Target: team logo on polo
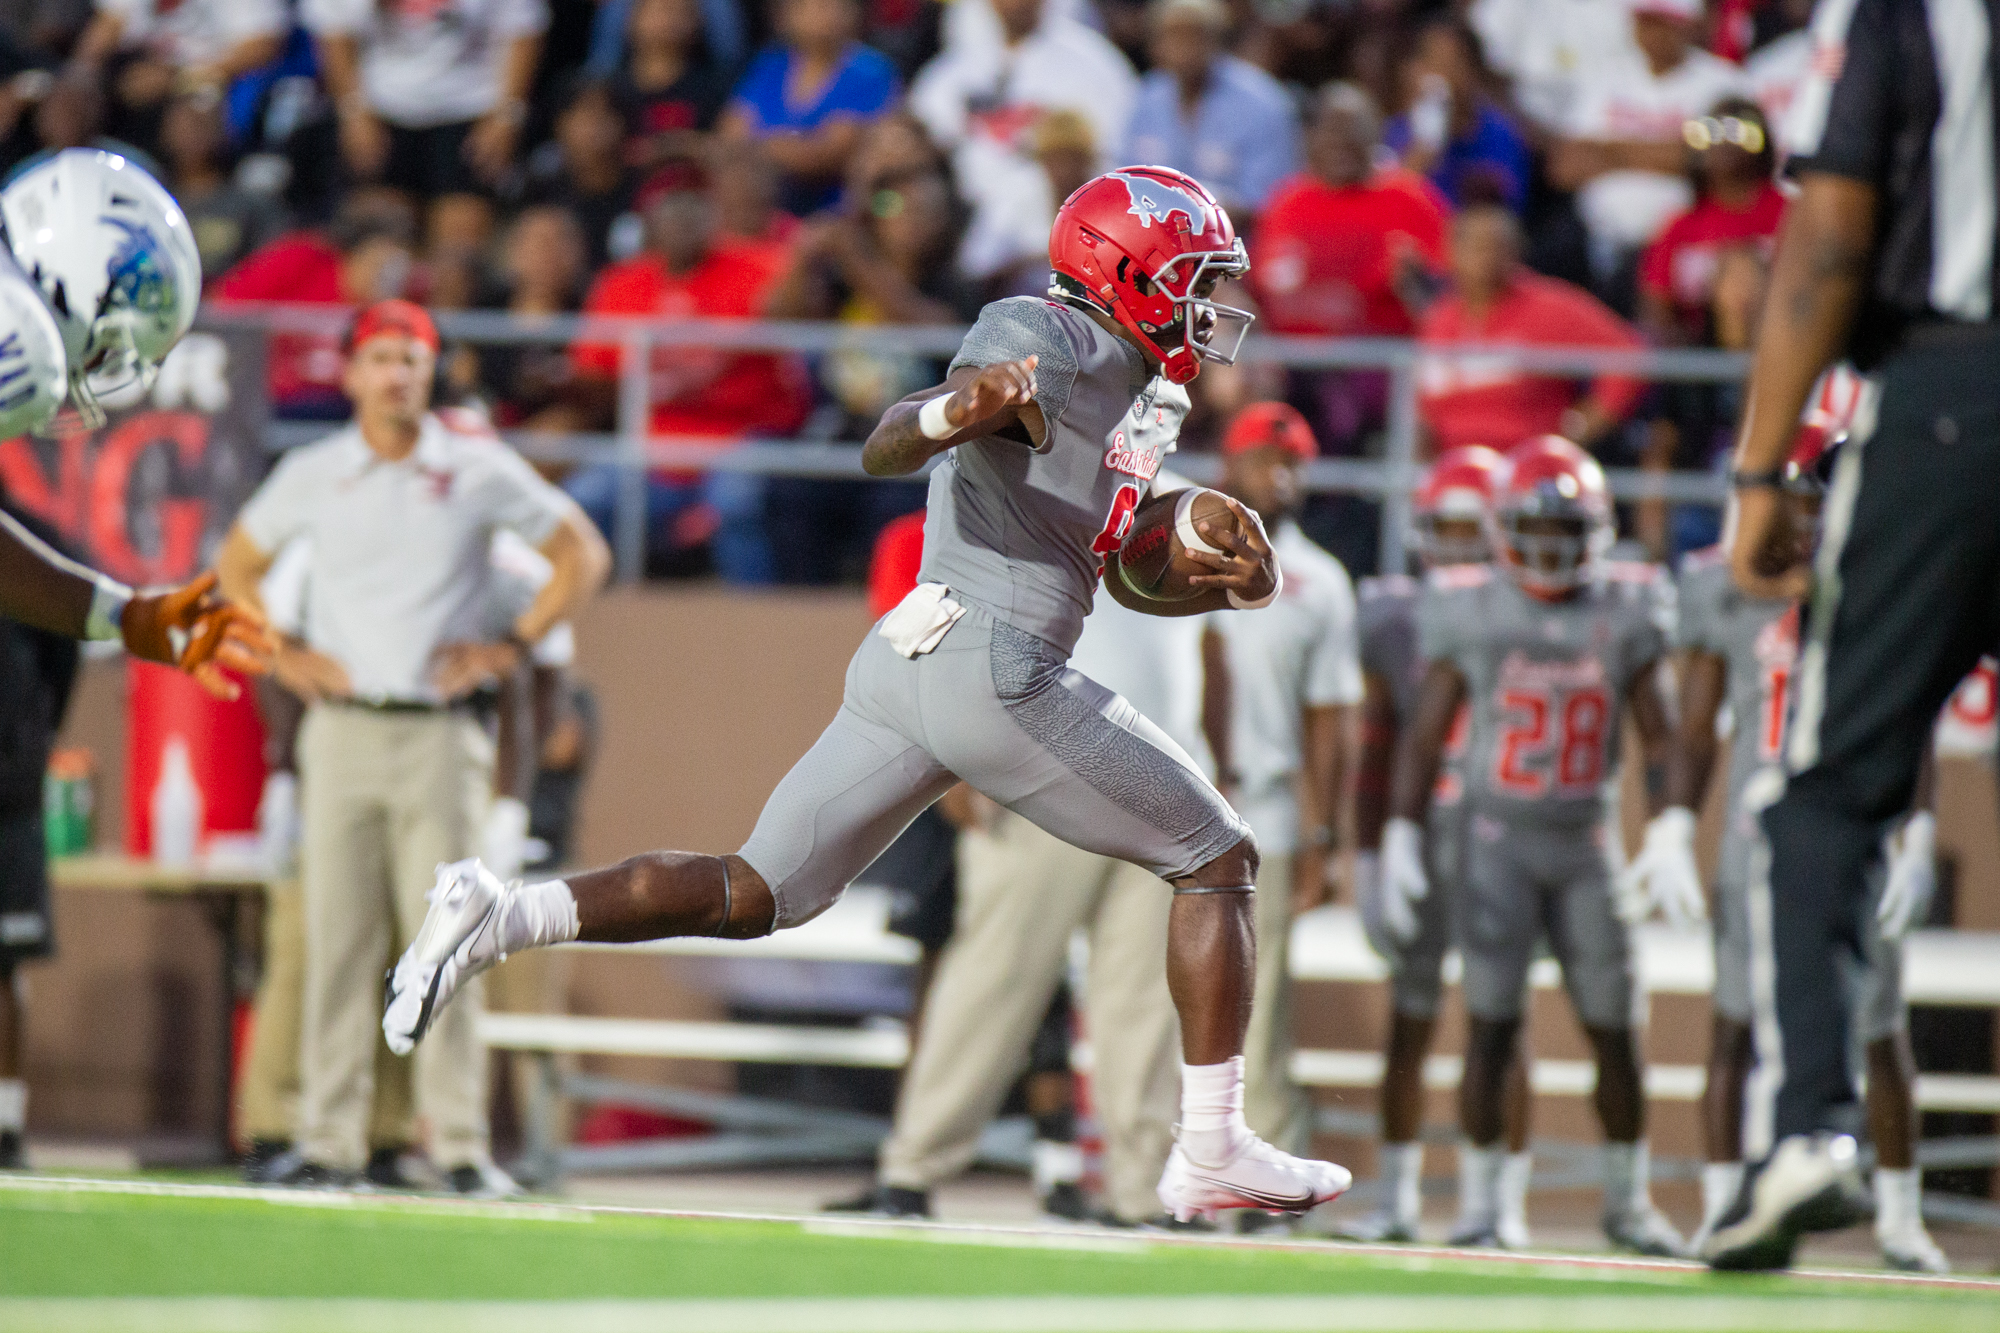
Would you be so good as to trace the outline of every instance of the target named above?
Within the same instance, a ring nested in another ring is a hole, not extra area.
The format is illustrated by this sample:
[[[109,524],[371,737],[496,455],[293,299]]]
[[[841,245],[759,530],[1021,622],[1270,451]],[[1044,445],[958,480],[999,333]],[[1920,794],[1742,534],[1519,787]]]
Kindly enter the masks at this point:
[[[1205,230],[1208,218],[1208,208],[1203,202],[1184,191],[1161,182],[1120,172],[1107,173],[1126,186],[1130,202],[1129,213],[1149,228],[1157,220],[1164,229],[1170,227],[1173,214],[1182,213],[1187,219],[1187,231],[1194,232]]]

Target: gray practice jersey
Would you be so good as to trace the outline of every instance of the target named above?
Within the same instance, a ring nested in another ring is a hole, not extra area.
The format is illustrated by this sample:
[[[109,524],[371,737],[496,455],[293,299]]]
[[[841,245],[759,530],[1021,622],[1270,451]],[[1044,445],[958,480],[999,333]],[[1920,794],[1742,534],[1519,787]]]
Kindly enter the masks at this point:
[[[952,369],[1037,357],[1035,396],[1047,427],[1044,448],[996,435],[958,445],[931,476],[921,577],[989,609],[996,617],[1069,653],[1088,615],[1105,557],[1117,548],[1165,455],[1173,450],[1190,401],[1185,389],[1149,374],[1137,350],[1073,308],[1038,298],[1014,297],[985,306],[952,363]]]
[[[1428,662],[1421,649],[1419,607],[1426,595],[1426,583],[1403,573],[1365,578],[1360,582],[1358,620],[1363,671],[1379,676],[1388,684],[1398,735],[1411,724]],[[1434,807],[1456,806],[1464,798],[1463,769],[1469,726],[1469,710],[1462,706],[1450,732],[1433,798]]]
[[[1725,553],[1718,547],[1686,556],[1680,579],[1675,647],[1717,654],[1727,663],[1727,701],[1733,720],[1734,733],[1729,771],[1727,808],[1733,823],[1745,789],[1760,768],[1779,766],[1791,676],[1798,638],[1798,607],[1790,601],[1747,598],[1734,584]]]
[[[1569,600],[1538,601],[1490,566],[1454,566],[1434,570],[1418,610],[1421,650],[1426,661],[1449,659],[1465,678],[1471,713],[1470,744],[1463,775],[1473,809],[1508,822],[1568,826],[1596,825],[1604,818],[1615,772],[1624,701],[1633,680],[1665,655],[1673,620],[1673,586],[1655,566],[1606,562]]]

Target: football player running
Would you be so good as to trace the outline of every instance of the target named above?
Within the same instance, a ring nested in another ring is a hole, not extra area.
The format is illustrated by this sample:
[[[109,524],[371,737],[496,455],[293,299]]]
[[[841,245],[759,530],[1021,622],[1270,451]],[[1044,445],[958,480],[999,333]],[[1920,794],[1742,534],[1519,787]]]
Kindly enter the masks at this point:
[[[1166,976],[1182,1026],[1181,1131],[1158,1190],[1164,1207],[1181,1220],[1237,1207],[1301,1213],[1344,1192],[1352,1178],[1343,1167],[1284,1154],[1251,1134],[1243,1119],[1242,1055],[1253,984],[1255,845],[1245,826],[1183,751],[1121,698],[1066,666],[1101,575],[1120,603],[1151,614],[1195,614],[1268,605],[1280,588],[1279,569],[1254,515],[1232,502],[1242,535],[1202,524],[1213,553],[1196,597],[1167,604],[1140,599],[1117,574],[1118,545],[1190,406],[1185,388],[1207,360],[1231,363],[1251,317],[1213,301],[1216,284],[1247,272],[1247,257],[1224,210],[1196,180],[1172,170],[1139,166],[1095,177],[1063,203],[1050,233],[1050,299],[1010,298],[985,307],[942,383],[891,406],[864,446],[871,475],[907,475],[946,454],[931,478],[920,584],[864,638],[848,669],[843,705],[826,732],[774,791],[748,841],[732,856],[660,851],[562,880],[503,886],[474,859],[441,869],[428,919],[390,978],[383,1028],[391,1049],[407,1053],[463,980],[518,950],[572,940],[629,941],[690,934],[747,939],[803,923],[826,909],[899,832],[958,778],[1076,847],[1143,865],[1173,884]]]
[[[1715,877],[1713,1020],[1702,1116],[1707,1160],[1702,1173],[1703,1220],[1691,1248],[1701,1250],[1742,1186],[1745,1092],[1754,1062],[1750,900],[1759,857],[1769,857],[1757,817],[1783,786],[1783,746],[1801,608],[1789,600],[1751,598],[1737,589],[1720,547],[1688,555],[1680,577],[1676,646],[1681,650],[1680,719],[1667,767],[1667,808],[1651,822],[1641,851],[1620,879],[1621,910],[1631,920],[1657,909],[1670,920],[1699,919],[1704,898],[1694,853],[1694,829],[1716,761],[1718,716],[1726,702],[1733,722],[1722,841]],[[1912,815],[1887,843],[1876,927],[1861,930],[1862,965],[1856,969],[1855,1030],[1868,1070],[1866,1105],[1878,1156],[1876,1234],[1882,1256],[1894,1268],[1914,1272],[1948,1273],[1949,1262],[1922,1225],[1919,1172],[1914,1168],[1913,1061],[1901,981],[1901,940],[1915,913],[1907,909],[1930,894],[1910,891],[1932,877],[1933,817],[1925,810]],[[1799,514],[1800,560],[1809,562],[1820,507],[1844,417],[1803,424],[1786,465],[1785,494]]]
[[[47,428],[69,397],[87,426],[103,425],[105,400],[121,406],[151,383],[161,361],[192,322],[200,288],[199,260],[187,222],[168,193],[140,168],[114,153],[73,148],[34,163],[0,190],[10,255],[0,259],[0,439]],[[272,643],[260,616],[217,596],[212,572],[176,589],[142,592],[58,554],[5,514],[0,514],[0,614],[72,638],[120,641],[133,656],[179,667],[217,698],[236,698],[238,687],[224,669],[255,673],[267,671]]]
[[[1498,1175],[1505,1070],[1516,1056],[1530,964],[1544,937],[1562,969],[1564,985],[1597,1057],[1596,1110],[1605,1134],[1603,1231],[1616,1247],[1646,1254],[1679,1255],[1682,1239],[1650,1199],[1644,1099],[1635,1031],[1643,999],[1635,984],[1629,926],[1614,913],[1608,810],[1623,719],[1630,712],[1651,765],[1664,761],[1671,726],[1658,675],[1672,616],[1672,588],[1654,567],[1607,562],[1614,522],[1601,468],[1570,441],[1546,435],[1513,447],[1495,480],[1493,535],[1499,566],[1457,565],[1435,570],[1419,613],[1422,657],[1429,663],[1397,758],[1379,866],[1385,912],[1415,914],[1432,889],[1422,854],[1423,830],[1452,723],[1461,704],[1470,704],[1469,752],[1463,769],[1468,807],[1460,940],[1469,1031],[1460,1102],[1462,1129],[1487,1171]],[[1473,1181],[1474,1204],[1496,1198],[1495,1180]]]
[[[1424,831],[1424,855],[1431,891],[1414,904],[1384,898],[1378,858],[1396,745],[1411,721],[1426,665],[1419,648],[1419,610],[1426,584],[1403,573],[1364,579],[1360,586],[1360,635],[1365,690],[1361,758],[1356,788],[1356,896],[1369,943],[1390,966],[1391,1011],[1381,1088],[1381,1200],[1375,1211],[1340,1230],[1349,1239],[1373,1242],[1416,1240],[1421,1213],[1423,1068],[1433,1037],[1462,877],[1466,711],[1461,707],[1453,724]],[[1427,570],[1490,562],[1489,511],[1501,455],[1485,446],[1462,446],[1442,454],[1424,476],[1414,499],[1417,556]],[[1530,1100],[1523,1056],[1516,1054],[1505,1077],[1506,1160],[1495,1173],[1487,1149],[1460,1147],[1462,1215],[1452,1234],[1453,1244],[1527,1248],[1526,1197],[1532,1161],[1526,1146]],[[1498,1175],[1499,1200],[1480,1199],[1477,1191]]]

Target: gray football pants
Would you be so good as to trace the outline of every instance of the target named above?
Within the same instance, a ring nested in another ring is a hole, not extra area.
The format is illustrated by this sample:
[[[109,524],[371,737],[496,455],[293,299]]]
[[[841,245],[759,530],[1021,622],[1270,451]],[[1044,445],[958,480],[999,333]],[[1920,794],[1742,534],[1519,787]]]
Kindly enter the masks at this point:
[[[842,707],[823,735],[777,786],[740,854],[768,884],[776,901],[775,929],[796,926],[820,914],[927,807],[959,779],[1073,847],[1133,863],[1167,879],[1190,875],[1249,836],[1248,830],[1182,749],[1120,696],[1070,668],[1055,647],[971,605],[933,651],[904,659],[879,633],[871,630],[849,664]]]
[[[892,1133],[880,1152],[880,1178],[885,1185],[925,1191],[965,1170],[974,1159],[980,1134],[1026,1065],[1031,1044],[1065,968],[1071,936],[1078,927],[1089,931],[1090,961],[1083,1010],[1092,1048],[1091,1103],[1104,1140],[1106,1201],[1118,1216],[1134,1222],[1159,1212],[1156,1188],[1171,1145],[1178,1100],[1178,1022],[1166,984],[1164,964],[1170,896],[1153,874],[1126,863],[1078,850],[1004,810],[987,831],[967,831],[958,839],[959,913],[956,928],[939,961],[910,1063],[905,1069]]]
[[[1525,826],[1474,813],[1467,829],[1462,937],[1465,1003],[1469,1015],[1485,1020],[1510,1020],[1522,1017],[1529,969],[1544,937],[1562,970],[1564,984],[1581,1023],[1597,1028],[1609,1029],[1639,1026],[1643,998],[1635,983],[1630,931],[1613,910],[1605,826]]]

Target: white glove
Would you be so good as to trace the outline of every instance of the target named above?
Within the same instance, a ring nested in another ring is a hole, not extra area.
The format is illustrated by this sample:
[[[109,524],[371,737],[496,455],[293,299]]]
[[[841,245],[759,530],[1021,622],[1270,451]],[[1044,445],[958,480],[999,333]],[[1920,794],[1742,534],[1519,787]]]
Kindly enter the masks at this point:
[[[1699,922],[1706,917],[1706,905],[1694,853],[1695,812],[1678,805],[1665,810],[1649,822],[1641,850],[1617,878],[1616,893],[1618,915],[1629,924],[1635,924],[1657,911],[1671,924],[1685,926]]]
[[[1935,816],[1929,811],[1919,811],[1910,815],[1898,830],[1885,839],[1886,881],[1877,912],[1877,925],[1882,938],[1891,942],[1900,941],[1912,927],[1927,919],[1936,884],[1935,847]]]
[[[1415,940],[1420,930],[1417,907],[1428,895],[1430,889],[1422,855],[1422,829],[1412,820],[1397,818],[1389,820],[1383,831],[1380,858],[1382,913],[1385,928],[1395,941],[1405,945]]]
[[[275,771],[268,774],[261,794],[256,816],[260,861],[275,875],[286,875],[295,870],[300,831],[297,778],[292,772]]]
[[[516,797],[496,797],[492,802],[480,839],[479,857],[504,885],[521,876],[527,855],[529,812],[525,804]]]

